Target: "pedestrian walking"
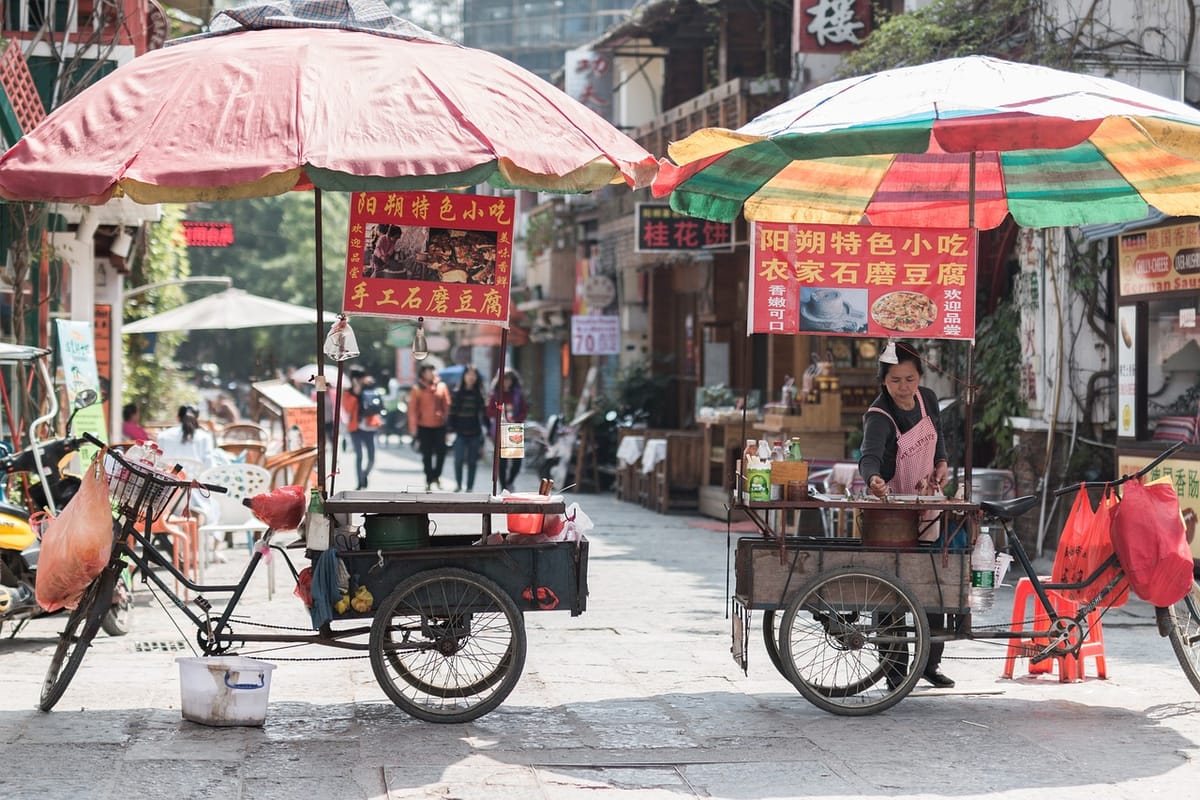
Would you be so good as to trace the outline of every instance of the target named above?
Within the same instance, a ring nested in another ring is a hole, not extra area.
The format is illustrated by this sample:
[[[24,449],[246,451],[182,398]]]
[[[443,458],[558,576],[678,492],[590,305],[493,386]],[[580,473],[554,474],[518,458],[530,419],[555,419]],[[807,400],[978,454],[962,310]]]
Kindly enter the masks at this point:
[[[489,420],[489,435],[496,437],[496,417],[498,406],[502,405],[500,422],[524,422],[527,415],[527,404],[519,375],[513,368],[507,368],[504,373],[502,380],[498,377],[493,383],[487,405],[487,413]],[[512,492],[522,461],[518,458],[502,458],[500,464],[500,478],[501,488]]]
[[[467,366],[451,398],[448,428],[455,434],[454,447],[454,472],[457,492],[463,491],[464,485],[463,479],[464,465],[466,473],[466,492],[473,492],[485,423],[485,401],[476,366]]]
[[[447,386],[440,379],[433,365],[422,365],[418,374],[418,381],[410,392],[408,406],[408,426],[410,434],[414,436],[422,456],[427,490],[441,489],[440,477],[443,470],[446,452],[446,429],[451,399]]]
[[[344,393],[342,405],[343,422],[354,448],[358,491],[367,488],[369,477],[374,465],[376,436],[383,423],[382,411],[384,406],[382,393],[375,385],[374,379],[362,368],[355,366],[350,371],[350,386]]]

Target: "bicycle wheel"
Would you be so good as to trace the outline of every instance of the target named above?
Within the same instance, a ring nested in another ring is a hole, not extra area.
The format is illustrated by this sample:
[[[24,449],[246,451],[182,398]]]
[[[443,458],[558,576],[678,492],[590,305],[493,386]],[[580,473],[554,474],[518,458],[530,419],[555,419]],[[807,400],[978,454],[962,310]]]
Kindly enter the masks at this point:
[[[1200,584],[1194,581],[1187,595],[1169,608],[1170,627],[1168,635],[1175,653],[1184,672],[1194,689],[1200,693]]]
[[[83,657],[100,627],[103,617],[110,607],[117,576],[116,570],[111,564],[88,586],[75,609],[68,618],[65,630],[60,634],[58,644],[46,674],[38,708],[45,712],[50,711],[62,696],[81,663]]]
[[[821,574],[799,590],[786,609],[780,628],[780,656],[789,678],[804,697],[821,709],[838,715],[861,716],[886,710],[908,694],[919,679],[929,655],[930,637],[926,614],[910,589],[897,578],[869,568],[845,567]]]
[[[401,582],[378,608],[369,637],[370,660],[377,681],[392,701],[410,715],[429,722],[454,723],[471,721],[493,710],[509,695],[519,679],[526,658],[526,639],[522,615],[512,598],[492,580],[467,570],[447,567],[423,571]]]
[[[127,564],[121,571],[118,579],[115,584],[111,604],[102,618],[101,625],[106,634],[110,636],[123,636],[129,632],[132,618],[134,603],[133,580]]]
[[[779,648],[779,633],[780,629],[778,623],[782,618],[783,614],[777,614],[775,610],[765,610],[763,616],[762,632],[765,649],[772,664],[784,677],[788,677],[781,658]]]

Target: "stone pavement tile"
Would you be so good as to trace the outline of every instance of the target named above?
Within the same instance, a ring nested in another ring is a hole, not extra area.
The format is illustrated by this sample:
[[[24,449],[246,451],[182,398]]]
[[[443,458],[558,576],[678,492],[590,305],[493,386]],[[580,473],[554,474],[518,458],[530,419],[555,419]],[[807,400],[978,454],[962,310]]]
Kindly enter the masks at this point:
[[[484,756],[474,756],[448,764],[426,763],[416,760],[401,764],[384,766],[388,800],[411,800],[417,798],[442,798],[451,797],[457,800],[535,800],[547,797],[539,787],[538,774],[526,764],[498,762]]]
[[[645,764],[624,765],[586,765],[538,767],[536,772],[546,800],[581,800],[587,798],[619,797],[623,800],[664,800],[708,796],[697,792],[691,787],[682,772],[672,765]]]
[[[240,793],[223,799],[228,800],[233,797],[243,800],[370,800],[386,796],[375,790],[367,790],[357,784],[350,775],[327,766],[325,775],[313,777],[302,777],[286,776],[278,777],[258,775],[247,776],[242,783]]]
[[[839,774],[814,753],[812,757],[801,760],[783,758],[737,763],[722,762],[682,764],[677,767],[690,786],[703,788],[703,797],[746,798],[800,796],[807,798],[820,795],[839,796],[849,798],[872,795],[862,790],[868,789],[853,778]]]
[[[122,762],[117,773],[118,782],[133,796],[167,798],[175,800],[224,800],[239,796],[241,781],[241,769],[237,761],[219,762],[204,761],[195,763],[186,760],[166,759],[146,759]]]

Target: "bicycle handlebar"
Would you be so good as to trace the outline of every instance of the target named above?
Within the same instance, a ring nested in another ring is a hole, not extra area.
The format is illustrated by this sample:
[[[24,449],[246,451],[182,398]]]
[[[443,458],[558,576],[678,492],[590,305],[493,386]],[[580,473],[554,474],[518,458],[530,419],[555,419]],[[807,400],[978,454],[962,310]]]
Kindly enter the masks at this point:
[[[1112,481],[1100,481],[1082,482],[1082,484],[1075,484],[1057,489],[1053,493],[1055,497],[1074,491],[1080,488],[1100,488],[1119,485],[1127,481],[1144,476],[1175,452],[1184,446],[1185,442],[1177,442],[1160,454],[1139,471],[1133,474],[1122,475],[1119,479]]]

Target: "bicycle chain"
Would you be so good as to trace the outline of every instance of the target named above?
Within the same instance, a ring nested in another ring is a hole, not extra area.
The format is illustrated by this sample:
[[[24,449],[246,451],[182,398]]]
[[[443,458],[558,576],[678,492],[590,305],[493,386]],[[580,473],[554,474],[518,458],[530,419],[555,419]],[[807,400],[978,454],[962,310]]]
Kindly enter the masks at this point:
[[[290,662],[327,661],[359,660],[369,658],[369,652],[362,655],[346,656],[331,656],[293,657],[271,656],[271,661]],[[273,630],[310,632],[310,629],[292,626],[286,626],[274,625],[231,616],[227,623],[232,634],[232,623],[236,622],[245,625]],[[262,649],[244,652],[241,654],[251,656],[273,653],[274,649]],[[284,647],[296,647],[321,643],[315,642],[298,642],[285,645]]]

